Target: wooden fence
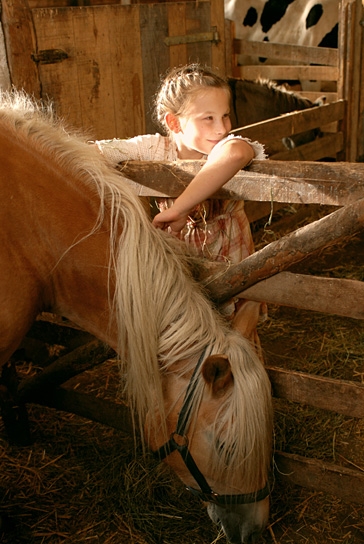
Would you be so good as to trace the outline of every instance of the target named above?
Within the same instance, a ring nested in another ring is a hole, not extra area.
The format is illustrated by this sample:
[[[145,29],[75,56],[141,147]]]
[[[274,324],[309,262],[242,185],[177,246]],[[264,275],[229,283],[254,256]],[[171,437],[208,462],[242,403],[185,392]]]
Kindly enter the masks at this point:
[[[294,203],[317,203],[337,206],[337,210],[317,221],[269,244],[240,263],[232,266],[227,270],[221,263],[213,263],[204,269],[199,278],[215,301],[222,302],[234,294],[241,293],[249,299],[364,320],[364,283],[356,280],[328,278],[289,272],[288,268],[314,252],[338,243],[345,238],[361,231],[364,227],[364,165],[357,163],[332,163],[265,161],[255,161],[248,169],[238,174],[215,196],[221,198]],[[83,331],[77,330],[78,336],[73,341],[73,350],[54,362],[41,373],[21,383],[19,387],[19,401],[36,403],[75,413],[126,432],[131,432],[130,415],[126,407],[63,388],[62,384],[75,375],[101,363],[113,355],[112,351]],[[354,418],[364,418],[364,385],[360,383],[330,378],[268,366],[274,396],[336,412]],[[293,483],[333,494],[343,499],[364,504],[364,476],[361,472],[321,461],[281,452],[275,452],[275,462],[278,468],[277,476]],[[139,196],[178,196],[200,168],[201,161],[183,161],[177,165],[173,163],[145,163],[129,162],[120,168],[133,189]],[[49,343],[61,343],[59,338],[70,325],[47,315],[36,322],[29,336]]]
[[[152,99],[159,85],[160,76],[171,66],[197,60],[220,69],[221,73],[251,79],[266,77],[276,80],[291,78],[326,79],[336,81],[337,91],[327,95],[329,104],[294,114],[257,127],[244,127],[242,134],[252,135],[268,145],[272,137],[283,138],[319,127],[324,135],[319,140],[272,156],[278,160],[317,160],[325,158],[354,161],[364,157],[364,91],[362,87],[363,61],[362,0],[341,0],[339,5],[340,37],[338,50],[268,43],[243,42],[232,37],[231,24],[224,24],[223,0],[204,0],[200,2],[133,2],[129,5],[116,4],[114,0],[92,0],[89,6],[70,7],[70,0],[2,0],[2,21],[12,84],[38,97],[50,98],[55,102],[56,111],[75,127],[85,129],[91,138],[129,137],[146,132],[154,132],[158,129],[151,118]],[[234,60],[241,49],[248,53],[302,63],[293,65],[253,66],[237,67]],[[306,92],[308,98],[316,97]]]
[[[364,94],[363,85],[364,69],[363,46],[363,7],[362,0],[339,0],[338,5],[339,37],[338,49],[315,47],[307,47],[295,44],[281,44],[269,42],[257,42],[235,39],[233,26],[229,23],[226,29],[226,40],[227,70],[232,76],[248,79],[266,78],[276,80],[316,80],[333,82],[336,88],[335,92],[323,93],[307,91],[301,93],[308,98],[313,99],[325,93],[328,103],[344,100],[344,107],[338,105],[339,109],[327,110],[325,115],[317,120],[325,136],[325,140],[319,144],[325,147],[326,156],[337,156],[339,160],[355,161],[364,159]],[[273,59],[280,64],[257,64],[238,66],[236,56],[243,52],[248,55]],[[299,157],[293,154],[287,160],[316,160],[315,153],[311,155],[311,148],[301,149]],[[314,124],[317,111],[312,110],[307,119],[309,125]]]
[[[215,196],[219,198],[239,199],[280,203],[320,204],[338,206],[337,211],[270,244],[238,264],[226,269],[223,264],[213,262],[199,279],[205,286],[215,301],[222,302],[237,293],[243,293],[245,298],[253,300],[360,319],[364,319],[364,283],[356,280],[328,278],[287,272],[287,268],[317,251],[338,243],[364,228],[364,165],[356,163],[283,162],[282,161],[257,161],[246,171],[239,173]],[[343,414],[350,417],[364,418],[364,385],[360,383],[317,376],[267,366],[275,396]],[[293,483],[331,493],[343,499],[364,504],[364,476],[361,472],[291,454],[276,452],[275,459],[279,472],[277,476]],[[193,161],[186,161],[178,164],[164,163],[128,163],[122,167],[123,174],[128,177],[133,188],[141,196],[178,196],[200,168],[202,163]],[[353,486],[357,492],[352,493]]]

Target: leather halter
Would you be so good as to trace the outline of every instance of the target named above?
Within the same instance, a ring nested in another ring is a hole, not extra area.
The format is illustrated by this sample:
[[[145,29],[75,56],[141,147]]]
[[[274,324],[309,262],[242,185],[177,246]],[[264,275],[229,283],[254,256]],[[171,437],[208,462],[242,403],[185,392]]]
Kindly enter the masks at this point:
[[[178,419],[176,429],[171,435],[169,440],[156,451],[153,455],[161,461],[175,451],[180,454],[188,470],[200,488],[199,490],[186,485],[186,489],[203,501],[211,502],[223,506],[238,504],[247,504],[261,501],[269,495],[270,491],[268,482],[262,489],[255,492],[243,494],[220,495],[212,490],[205,478],[197,466],[188,448],[189,443],[186,433],[187,423],[190,418],[192,398],[195,390],[197,373],[201,367],[204,360],[206,350],[205,348],[199,359],[187,388],[183,404]]]

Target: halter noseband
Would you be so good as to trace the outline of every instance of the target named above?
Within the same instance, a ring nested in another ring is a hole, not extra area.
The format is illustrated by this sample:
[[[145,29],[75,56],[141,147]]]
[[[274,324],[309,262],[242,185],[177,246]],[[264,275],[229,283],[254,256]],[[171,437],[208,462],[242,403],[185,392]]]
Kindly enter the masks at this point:
[[[241,494],[220,495],[212,490],[205,478],[197,466],[188,448],[188,438],[186,434],[187,423],[190,418],[192,398],[195,390],[197,373],[201,366],[205,356],[206,348],[199,359],[187,388],[184,400],[178,419],[176,429],[171,435],[169,440],[156,451],[153,455],[161,461],[170,455],[173,451],[178,451],[190,473],[200,488],[199,490],[186,485],[186,489],[194,495],[204,501],[211,502],[223,506],[238,504],[247,504],[261,501],[269,495],[270,491],[268,483],[261,489],[256,492]]]

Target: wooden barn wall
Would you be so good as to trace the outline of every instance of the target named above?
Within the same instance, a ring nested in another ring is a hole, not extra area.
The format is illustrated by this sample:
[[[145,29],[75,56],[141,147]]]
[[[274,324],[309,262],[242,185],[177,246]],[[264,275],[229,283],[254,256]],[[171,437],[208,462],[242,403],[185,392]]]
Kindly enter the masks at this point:
[[[22,0],[3,0],[4,7],[3,22],[9,56],[13,59],[10,68],[13,84],[43,98],[50,97],[55,103],[57,112],[73,125],[89,132],[92,138],[128,137],[147,132],[155,132],[157,128],[153,123],[151,115],[153,98],[160,82],[160,76],[171,66],[197,61],[214,66],[225,73],[224,18],[222,0],[174,3],[42,8],[28,9]],[[216,30],[220,41],[201,41],[201,35],[210,34]],[[23,31],[21,40],[14,24],[17,20]],[[165,40],[176,36],[177,43],[168,44]]]

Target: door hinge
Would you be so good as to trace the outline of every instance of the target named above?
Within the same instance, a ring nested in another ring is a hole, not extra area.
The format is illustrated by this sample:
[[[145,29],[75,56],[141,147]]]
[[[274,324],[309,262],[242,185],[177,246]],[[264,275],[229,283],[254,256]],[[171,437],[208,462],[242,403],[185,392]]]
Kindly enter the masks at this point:
[[[200,42],[211,42],[216,44],[220,42],[219,34],[216,27],[212,27],[212,31],[179,36],[170,36],[165,38],[164,41],[165,45],[169,46]]]
[[[46,50],[41,50],[36,53],[31,53],[31,57],[34,62],[40,64],[52,64],[61,62],[69,58],[68,54],[64,51],[60,49],[48,49]]]

